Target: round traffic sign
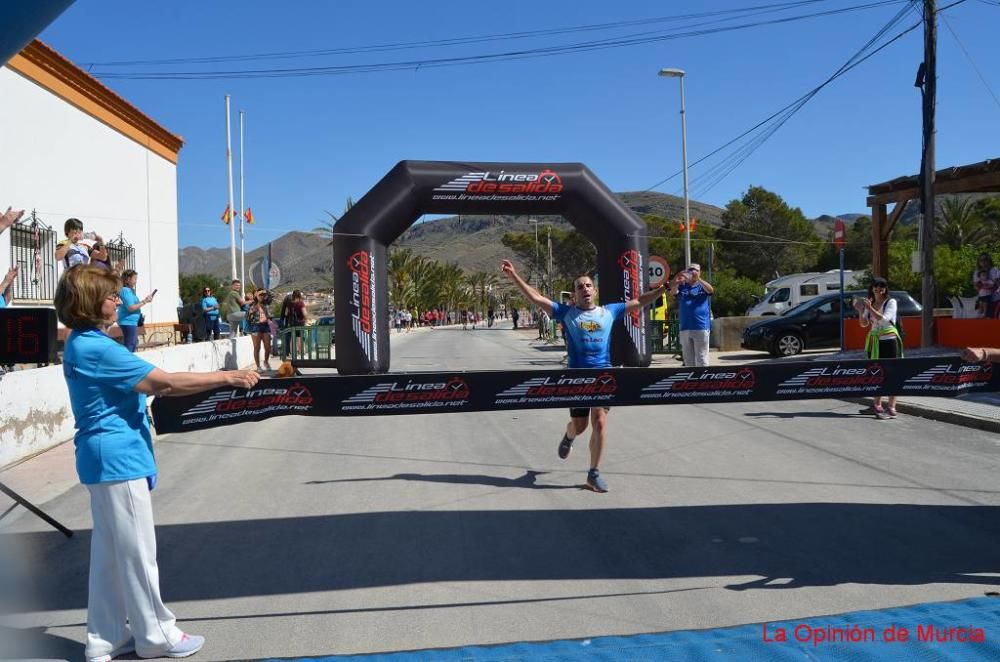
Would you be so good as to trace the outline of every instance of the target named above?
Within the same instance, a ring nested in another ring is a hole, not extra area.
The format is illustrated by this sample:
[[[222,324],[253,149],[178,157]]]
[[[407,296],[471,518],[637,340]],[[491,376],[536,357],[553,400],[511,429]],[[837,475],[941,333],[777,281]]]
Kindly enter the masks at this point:
[[[660,256],[652,255],[649,259],[649,286],[651,289],[659,287],[670,277],[670,268],[666,259]]]

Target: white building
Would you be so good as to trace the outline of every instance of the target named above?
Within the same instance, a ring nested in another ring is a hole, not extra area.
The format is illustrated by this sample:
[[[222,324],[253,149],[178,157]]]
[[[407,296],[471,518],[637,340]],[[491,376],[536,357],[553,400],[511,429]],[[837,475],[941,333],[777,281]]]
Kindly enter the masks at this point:
[[[158,288],[153,304],[143,308],[147,327],[170,326],[175,322],[178,293],[178,251],[176,163],[183,141],[45,44],[35,40],[0,69],[0,207],[27,210],[22,222],[0,236],[0,274],[5,274],[15,261],[21,266],[12,305],[51,305],[57,279],[64,267],[53,258],[55,243],[63,238],[63,224],[70,216],[82,220],[85,227],[85,241],[96,231],[108,243],[113,255],[122,258],[138,272],[137,294],[141,297]]]

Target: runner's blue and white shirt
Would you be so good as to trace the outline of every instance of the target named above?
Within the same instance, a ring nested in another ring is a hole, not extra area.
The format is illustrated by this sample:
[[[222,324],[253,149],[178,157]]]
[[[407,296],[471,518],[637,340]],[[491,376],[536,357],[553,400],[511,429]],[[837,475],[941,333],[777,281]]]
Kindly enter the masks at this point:
[[[613,303],[585,310],[572,305],[567,305],[552,301],[553,317],[565,325],[568,354],[568,367],[573,368],[602,368],[611,367],[610,352],[610,340],[614,322],[625,315],[625,303]]]

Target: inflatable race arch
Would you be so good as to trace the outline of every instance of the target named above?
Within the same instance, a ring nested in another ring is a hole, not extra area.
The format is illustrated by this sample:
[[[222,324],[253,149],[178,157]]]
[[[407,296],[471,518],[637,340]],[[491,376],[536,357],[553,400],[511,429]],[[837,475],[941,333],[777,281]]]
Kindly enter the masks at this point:
[[[335,339],[337,372],[352,375],[388,372],[389,366],[387,247],[423,214],[561,215],[596,246],[599,299],[603,302],[625,301],[638,297],[647,287],[647,241],[645,225],[583,164],[483,163],[401,161],[339,220],[333,228],[335,311],[339,329]],[[646,367],[650,364],[649,320],[637,309],[615,327],[612,339],[612,360],[615,365]]]

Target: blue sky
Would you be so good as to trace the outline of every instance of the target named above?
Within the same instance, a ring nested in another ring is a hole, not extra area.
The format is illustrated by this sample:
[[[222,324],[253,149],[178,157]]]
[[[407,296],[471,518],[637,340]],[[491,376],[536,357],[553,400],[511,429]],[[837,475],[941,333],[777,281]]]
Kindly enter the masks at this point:
[[[237,151],[237,110],[246,111],[246,198],[257,219],[247,234],[248,250],[291,230],[309,230],[325,219],[324,208],[339,213],[349,195],[357,200],[399,160],[584,162],[614,191],[645,190],[681,169],[678,83],[656,75],[660,67],[684,68],[689,162],[694,162],[822,83],[907,4],[898,0],[863,10],[775,25],[568,54],[459,66],[317,76],[207,80],[145,80],[102,77],[102,81],[186,141],[178,165],[180,246],[228,247],[229,234],[219,217],[226,204],[224,94],[232,95],[234,147]],[[78,0],[39,37],[78,64],[97,73],[181,72],[336,66],[474,56],[637,35],[647,37],[699,23],[706,27],[742,24],[874,3],[878,0],[819,0],[791,9],[748,15],[730,14],[666,21],[654,19],[775,4],[788,0],[561,1],[496,3],[317,0],[283,3],[231,0],[151,2]],[[827,86],[733,172],[710,188],[705,166],[690,166],[692,198],[722,206],[754,184],[772,189],[810,216],[866,211],[864,186],[918,171],[920,155],[920,92],[912,85],[922,53],[922,31],[919,27]],[[992,94],[1000,95],[1000,1],[968,0],[947,11],[939,27],[937,167],[1000,157],[1000,105]],[[101,63],[342,49],[627,22],[630,26],[447,46],[282,59],[193,64],[114,66]],[[886,34],[891,37],[919,20],[911,11]],[[985,85],[949,30],[949,24],[987,81]],[[681,194],[680,176],[654,190]]]

